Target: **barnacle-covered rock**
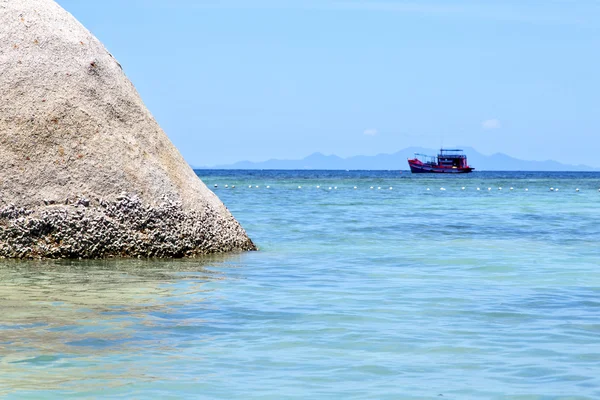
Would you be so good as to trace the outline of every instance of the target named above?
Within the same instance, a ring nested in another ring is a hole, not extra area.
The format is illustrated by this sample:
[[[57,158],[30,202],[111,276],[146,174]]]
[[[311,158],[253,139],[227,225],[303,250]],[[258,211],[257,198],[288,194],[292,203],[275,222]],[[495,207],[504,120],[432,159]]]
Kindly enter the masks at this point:
[[[255,246],[221,201],[199,179],[153,118],[119,64],[97,39],[70,14],[52,0],[0,0],[0,173],[0,257],[73,257],[144,256],[171,257],[239,250],[254,250]]]

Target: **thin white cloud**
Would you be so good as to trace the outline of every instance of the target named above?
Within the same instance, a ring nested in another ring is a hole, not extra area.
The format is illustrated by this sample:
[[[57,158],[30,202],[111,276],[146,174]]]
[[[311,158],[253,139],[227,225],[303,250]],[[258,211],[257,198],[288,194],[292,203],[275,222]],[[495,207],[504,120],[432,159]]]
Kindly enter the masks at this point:
[[[482,123],[482,128],[488,130],[497,129],[501,128],[501,124],[499,120],[497,119],[487,119],[489,120],[484,120]]]
[[[363,131],[364,135],[371,136],[376,136],[378,133],[377,129],[371,128],[369,128]]]
[[[413,13],[430,13],[434,14],[439,13],[454,13],[467,11],[469,9],[461,5],[450,5],[442,3],[410,1],[394,2],[370,1],[358,1],[337,1],[329,4],[331,6],[339,9],[356,10],[383,11]]]

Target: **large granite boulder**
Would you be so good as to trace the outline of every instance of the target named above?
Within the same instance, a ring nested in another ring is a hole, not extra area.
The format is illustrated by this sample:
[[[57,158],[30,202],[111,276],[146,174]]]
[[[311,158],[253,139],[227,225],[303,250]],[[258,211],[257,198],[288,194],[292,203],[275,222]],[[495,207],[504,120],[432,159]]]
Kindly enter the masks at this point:
[[[219,199],[201,182],[153,118],[119,64],[97,39],[70,14],[52,0],[0,0],[0,257],[76,257],[87,258],[110,257],[176,257],[239,250],[252,250],[256,247]]]

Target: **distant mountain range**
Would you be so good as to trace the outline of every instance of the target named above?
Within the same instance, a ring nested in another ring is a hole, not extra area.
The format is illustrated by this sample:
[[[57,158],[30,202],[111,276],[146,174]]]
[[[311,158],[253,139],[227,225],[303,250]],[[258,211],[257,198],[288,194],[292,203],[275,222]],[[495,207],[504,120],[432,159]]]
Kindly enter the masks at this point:
[[[292,169],[298,170],[303,169],[332,170],[408,170],[407,159],[413,157],[415,152],[432,155],[437,154],[438,150],[415,147],[410,147],[391,154],[380,154],[372,156],[357,156],[342,158],[335,155],[327,155],[317,152],[299,160],[288,160],[272,159],[260,162],[242,161],[233,164],[210,167],[193,167],[197,169]],[[484,155],[469,147],[462,147],[468,158],[468,163],[479,171],[600,171],[600,169],[584,165],[569,165],[550,160],[544,161],[530,161],[517,159],[501,153],[497,153],[489,156]]]

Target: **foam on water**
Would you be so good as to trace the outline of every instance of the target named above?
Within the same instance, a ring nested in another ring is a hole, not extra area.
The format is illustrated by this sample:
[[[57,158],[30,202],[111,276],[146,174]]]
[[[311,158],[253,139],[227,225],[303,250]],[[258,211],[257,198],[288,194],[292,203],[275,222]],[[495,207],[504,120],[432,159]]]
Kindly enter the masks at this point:
[[[0,322],[0,395],[10,398],[118,397],[229,398],[362,398],[543,399],[566,398],[593,399],[600,397],[600,277],[597,273],[600,257],[597,241],[600,236],[600,173],[477,173],[459,177],[417,176],[399,172],[314,171],[199,171],[204,181],[212,186],[262,251],[192,260],[160,261],[1,262],[0,282],[3,316]],[[514,190],[475,190],[479,188],[514,188]]]

